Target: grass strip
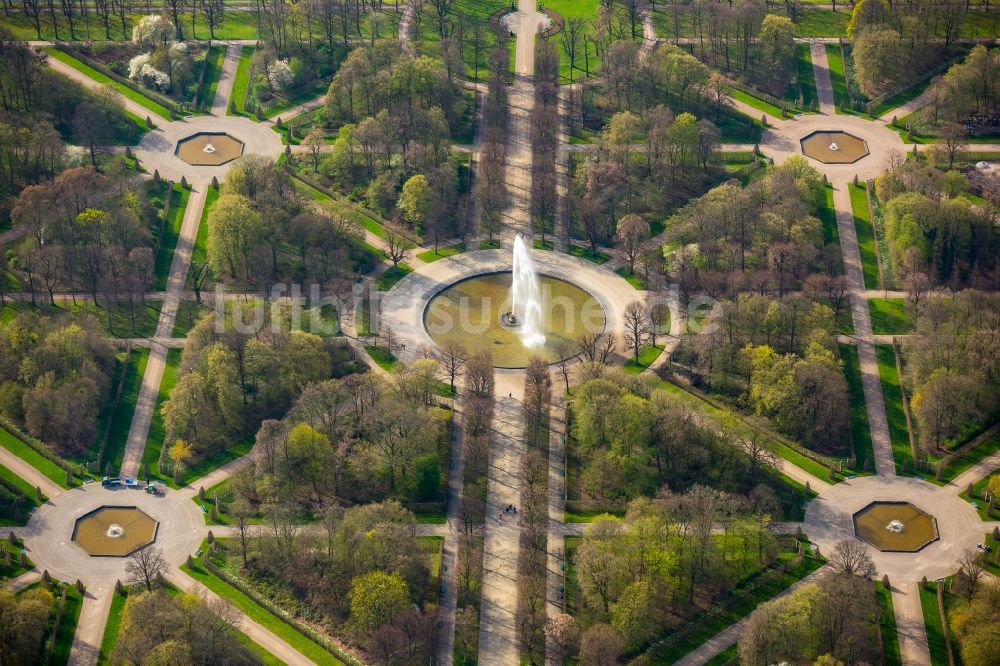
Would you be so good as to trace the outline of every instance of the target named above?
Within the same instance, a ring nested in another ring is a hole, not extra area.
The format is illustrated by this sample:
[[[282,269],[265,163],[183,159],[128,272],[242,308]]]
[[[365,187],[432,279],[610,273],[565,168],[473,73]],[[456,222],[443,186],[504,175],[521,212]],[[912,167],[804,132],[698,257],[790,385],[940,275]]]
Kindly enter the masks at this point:
[[[910,333],[913,329],[913,323],[912,318],[906,310],[903,298],[876,298],[868,300],[872,331],[875,335],[894,335]]]
[[[635,362],[634,356],[629,358],[626,362],[624,366],[625,371],[631,374],[636,374],[640,373],[651,365],[659,356],[663,350],[663,346],[659,346],[647,345],[641,349],[638,358],[638,363]]]
[[[421,261],[428,263],[463,253],[465,251],[465,247],[463,243],[441,247],[436,251],[432,249],[421,252],[416,255]]]
[[[709,621],[677,643],[651,659],[649,664],[662,665],[672,664],[729,626],[741,620],[763,603],[771,599],[823,565],[824,561],[805,556],[800,563],[792,563],[786,557],[781,559],[790,566],[788,570],[772,578],[765,578],[763,584],[753,586],[751,593],[731,605],[726,606]],[[788,557],[792,553],[782,553]]]
[[[838,113],[842,105],[845,109],[849,107],[849,97],[847,91],[847,85],[844,70],[844,65],[839,44],[825,44],[827,54],[828,66],[834,99],[834,103]]]
[[[861,261],[865,287],[869,289],[878,289],[880,281],[875,237],[874,230],[869,212],[866,187],[863,183],[856,185],[852,184],[848,185],[859,252]]]
[[[675,397],[681,402],[715,420],[729,430],[748,438],[753,435],[745,422],[736,415],[730,412],[719,408],[696,395],[668,381],[664,381],[659,384],[661,389]],[[822,481],[828,479],[828,468],[822,464],[800,453],[781,442],[772,439],[771,442],[779,456]]]
[[[214,45],[209,48],[205,62],[206,71],[196,101],[198,108],[206,112],[210,112],[215,96],[226,53],[226,47],[221,45]]]
[[[879,614],[879,622],[883,654],[883,663],[887,666],[902,666],[900,649],[891,595],[891,591],[883,586],[881,581],[875,581],[875,591]]]
[[[149,355],[149,349],[142,347],[133,347],[125,378],[125,382],[121,398],[114,412],[111,423],[108,439],[100,464],[102,471],[107,463],[111,463],[114,469],[118,469],[121,465],[132,421]]]
[[[855,346],[847,344],[840,344],[840,353],[843,364],[843,370],[848,387],[851,418],[851,431],[856,461],[856,466],[860,469],[867,469],[866,465],[870,461],[872,471],[875,465],[872,440],[862,382],[858,350]]]
[[[252,620],[265,627],[313,662],[321,665],[344,666],[342,662],[284,621],[256,603],[247,595],[195,563],[194,567],[189,567],[185,564],[180,567],[182,571],[214,592],[230,601]]]
[[[938,606],[937,595],[935,591],[928,590],[923,584],[918,585],[922,613],[924,621],[931,661],[932,666],[949,666],[944,631]]]
[[[236,115],[246,115],[245,103],[249,86],[250,76],[250,65],[255,50],[254,46],[245,45],[241,47],[240,58],[234,79],[230,100],[227,107],[227,114],[234,115],[229,112],[235,107]]]
[[[726,91],[732,98],[748,105],[756,109],[780,119],[783,115],[781,109],[765,101],[751,95],[743,91],[734,88],[730,88]]]
[[[164,120],[170,118],[170,111],[165,107],[130,88],[114,80],[70,55],[54,47],[43,47],[43,51],[52,57],[70,66],[98,83],[110,86],[120,93],[126,98],[140,105],[159,116]]]
[[[796,54],[797,72],[802,93],[803,106],[810,109],[813,101],[817,99],[814,67],[812,62],[810,45],[807,43],[796,43]]]
[[[61,666],[68,663],[71,650],[83,602],[82,596],[73,585],[65,585],[67,594],[62,616],[57,632],[52,638],[52,652],[48,664]]]
[[[159,462],[162,448],[165,442],[166,432],[162,411],[162,407],[170,395],[178,380],[180,365],[183,349],[177,348],[172,348],[167,351],[163,373],[146,442],[143,453],[143,467],[149,467],[151,477],[157,478],[165,483],[169,480],[169,475],[162,475],[159,469]]]
[[[908,430],[902,400],[900,382],[895,362],[895,356],[891,345],[876,345],[876,355],[887,421],[894,458],[898,470],[905,461],[911,468],[913,463]]]
[[[180,234],[184,216],[189,197],[189,191],[181,187],[179,183],[174,183],[169,210],[164,226],[163,237],[160,242],[155,262],[154,291],[161,291],[165,289],[178,239]]]
[[[119,633],[121,628],[122,614],[127,598],[126,596],[114,593],[104,633],[101,644],[97,662],[98,666],[103,666],[111,663],[111,656],[116,646]]]
[[[30,447],[4,428],[0,427],[0,444],[20,459],[33,467],[46,477],[63,488],[70,488],[66,483],[66,471]]]

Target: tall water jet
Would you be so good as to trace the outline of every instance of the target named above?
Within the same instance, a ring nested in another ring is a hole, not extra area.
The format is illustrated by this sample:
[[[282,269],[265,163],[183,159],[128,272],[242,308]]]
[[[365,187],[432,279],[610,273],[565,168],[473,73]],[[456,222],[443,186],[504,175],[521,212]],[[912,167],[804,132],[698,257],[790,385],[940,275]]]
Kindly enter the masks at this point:
[[[512,302],[511,311],[507,323],[517,327],[522,344],[528,348],[544,346],[545,337],[542,331],[542,307],[539,282],[528,248],[522,236],[518,234],[514,238],[511,298]]]

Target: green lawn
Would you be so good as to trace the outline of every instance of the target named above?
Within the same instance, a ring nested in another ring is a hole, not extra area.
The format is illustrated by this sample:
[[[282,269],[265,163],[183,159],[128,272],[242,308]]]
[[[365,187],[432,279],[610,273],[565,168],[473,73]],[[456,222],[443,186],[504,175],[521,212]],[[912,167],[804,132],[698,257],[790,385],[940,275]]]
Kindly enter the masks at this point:
[[[603,264],[610,260],[611,256],[598,250],[596,253],[591,252],[590,248],[574,244],[570,244],[567,250],[568,254],[575,257],[582,258],[597,264]]]
[[[569,523],[588,523],[595,522],[598,517],[603,516],[608,516],[612,517],[623,518],[625,514],[624,512],[607,512],[592,510],[588,510],[573,512],[566,510],[564,513],[564,522]]]
[[[179,237],[189,196],[189,191],[181,187],[179,183],[175,183],[166,222],[163,229],[163,236],[161,240],[155,263],[155,272],[153,289],[158,291],[165,290],[173,258],[174,251]]]
[[[208,260],[207,251],[207,243],[209,231],[209,226],[208,217],[213,207],[219,196],[219,191],[213,188],[209,187],[206,194],[205,204],[202,212],[198,230],[191,255],[191,263],[197,262],[201,266]],[[209,279],[205,282],[212,281],[211,269],[209,269]]]
[[[865,183],[853,184],[848,185],[854,220],[865,285],[866,289],[877,289],[879,285],[879,274],[875,235],[868,208],[866,188]]]
[[[699,396],[668,381],[664,381],[659,384],[662,389],[692,409],[702,413],[713,419],[728,430],[746,437],[750,437],[750,430],[747,424],[736,414],[731,411],[722,409],[708,402]],[[780,456],[822,481],[828,481],[828,467],[798,452],[780,441],[772,440],[775,449]],[[845,470],[846,474],[857,473],[853,470]],[[841,479],[842,475],[837,474],[837,480]]]
[[[15,488],[27,498],[29,502],[37,506],[44,502],[48,498],[43,494],[41,500],[39,500],[36,487],[31,484],[3,465],[0,465],[0,476],[6,483]]]
[[[383,347],[378,347],[366,344],[365,349],[371,357],[380,367],[389,372],[394,371],[401,363]]]
[[[161,450],[165,442],[166,434],[163,416],[161,412],[162,406],[169,396],[177,382],[183,350],[179,348],[170,348],[167,353],[164,369],[143,454],[143,466],[148,465],[151,476],[159,478],[164,482],[169,481],[169,475],[161,476],[159,469],[159,462]]]
[[[252,449],[254,442],[253,438],[249,438],[243,441],[238,442],[214,455],[197,462],[184,471],[181,485],[187,485],[227,463],[245,455]],[[171,481],[171,487],[177,488]]]
[[[929,590],[923,585],[918,585],[922,612],[924,620],[932,666],[948,666],[947,646],[945,640],[944,630],[938,605],[936,592]],[[933,581],[929,585],[934,586]]]
[[[753,96],[743,91],[733,88],[729,88],[727,92],[734,99],[744,103],[756,109],[780,119],[783,115],[781,109],[763,100]]]
[[[127,597],[119,594],[113,594],[112,601],[104,633],[101,644],[97,662],[98,666],[103,666],[111,663],[110,659],[116,645],[121,625],[122,617],[122,613]]]
[[[807,556],[799,563],[794,562],[792,553],[784,552],[779,555],[779,561],[788,566],[787,570],[776,576],[754,586],[750,594],[734,603],[726,604],[724,600],[718,607],[719,611],[707,622],[670,647],[651,655],[650,664],[657,666],[672,664],[727,627],[741,620],[752,612],[761,604],[771,599],[784,590],[822,566],[824,562]],[[750,579],[757,582],[756,576]]]
[[[28,303],[7,301],[0,317],[0,323],[5,323],[13,319],[20,310],[33,311],[52,317],[68,314],[92,314],[108,335],[115,337],[150,337],[154,336],[162,302],[147,300],[144,306],[136,300],[135,305],[135,325],[133,329],[127,298],[123,298],[121,302],[109,304],[102,300],[98,307],[88,300],[81,300],[86,297],[82,294],[75,305],[72,301],[57,301],[55,306],[48,303],[47,294],[36,293],[36,307]]]
[[[274,105],[268,106],[264,115],[267,118],[274,118],[294,107],[305,103],[325,95],[330,83],[329,80],[320,80],[314,85],[300,92],[296,95],[290,98],[276,98]]]
[[[892,335],[912,333],[914,324],[911,316],[906,310],[904,298],[875,298],[868,300],[869,310],[871,319],[872,333],[877,334]]]
[[[322,665],[343,666],[343,662],[338,659],[287,623],[259,605],[242,592],[209,572],[196,563],[194,567],[181,566],[181,570],[217,594],[227,599],[251,619],[265,627],[313,662]]]
[[[891,591],[885,588],[880,581],[875,581],[875,592],[879,610],[879,622],[883,652],[885,666],[901,666],[902,663],[894,613]]]
[[[144,107],[164,120],[169,119],[170,111],[165,107],[123,84],[116,81],[70,55],[54,47],[43,47],[43,51],[52,57],[70,66],[99,83],[110,86],[120,93],[126,98]]]
[[[617,274],[627,281],[635,290],[645,290],[646,288],[645,284],[641,276],[635,272],[629,272],[628,267],[621,267],[615,270],[616,275]]]
[[[873,447],[861,377],[858,350],[854,345],[840,344],[840,352],[844,365],[843,371],[848,385],[851,416],[851,429],[858,469],[866,469],[866,464],[870,464],[874,472],[874,460]]]
[[[970,450],[956,457],[954,461],[943,469],[939,480],[943,483],[948,483],[972,466],[1000,449],[1000,436],[993,436]]]
[[[837,224],[835,208],[833,200],[833,192],[832,185],[828,185],[824,187],[824,196],[823,203],[819,211],[819,217],[822,225],[824,240],[824,244],[829,245],[836,245],[838,257],[840,248],[839,229]]]
[[[973,494],[971,498],[964,487],[960,493],[960,497],[970,502],[974,502],[977,512],[982,520],[987,521],[996,519],[995,511],[991,516],[989,505],[982,497],[986,488],[992,475],[988,475],[976,481],[973,485]]]
[[[68,488],[66,484],[66,474],[65,470],[37,452],[5,429],[0,426],[0,445],[36,469],[42,474],[61,487]]]
[[[895,94],[888,97],[872,110],[872,115],[876,117],[882,116],[896,108],[920,96],[930,86],[931,78],[908,87]]]
[[[460,254],[465,251],[464,243],[460,243],[455,245],[440,247],[436,252],[433,248],[416,254],[418,258],[426,263],[430,263],[439,259],[454,256]]]
[[[876,353],[885,409],[894,458],[898,471],[901,464],[905,462],[912,466],[913,461],[905,415],[902,402],[900,382],[896,367],[892,345],[876,345]]]
[[[641,349],[638,360],[638,364],[635,362],[634,357],[630,357],[626,362],[624,366],[625,371],[631,374],[636,374],[640,373],[651,365],[659,356],[663,350],[663,346],[657,346],[647,345]]]
[[[738,644],[733,644],[707,661],[705,662],[705,666],[731,666],[734,664],[738,664]]]
[[[388,291],[400,280],[413,270],[411,266],[401,263],[396,266],[392,266],[385,270],[375,281],[376,286],[379,291]]]
[[[796,43],[797,71],[803,97],[803,105],[809,109],[813,101],[817,99],[814,68],[812,63],[810,45],[806,43]]]
[[[223,25],[216,28],[215,39],[254,39],[258,37],[255,18],[252,12],[229,7],[226,12]],[[104,28],[97,14],[92,12],[82,16],[78,12],[74,19],[76,39],[102,41],[107,39]],[[38,36],[30,17],[20,14],[0,16],[0,24],[8,28],[13,32],[16,39],[35,40]],[[185,38],[208,39],[210,35],[208,27],[204,20],[204,16],[200,10],[196,16],[194,34],[191,33],[191,12],[180,12],[180,22]],[[57,10],[58,37],[63,40],[70,40],[69,25],[64,15]],[[50,17],[46,15],[41,18],[41,38],[49,40],[56,38]],[[127,31],[123,38],[130,40],[133,26],[146,12],[128,12],[126,16]],[[123,35],[119,19],[114,15],[110,24],[111,40],[121,40]]]
[[[133,347],[129,364],[126,370],[124,388],[119,402],[110,423],[108,441],[100,465],[99,471],[103,472],[107,463],[111,463],[112,467],[116,470],[120,468],[133,416],[149,355],[149,349],[142,347]]]
[[[236,111],[238,115],[245,115],[245,103],[249,86],[250,70],[250,64],[255,50],[255,46],[244,45],[241,49],[239,64],[235,75],[230,99],[235,105]],[[227,107],[227,114],[230,112]]]
[[[825,44],[827,57],[832,86],[835,105],[838,113],[842,103],[846,110],[849,106],[849,99],[847,91],[847,86],[844,71],[844,65],[839,44]]]
[[[179,338],[187,337],[190,331],[201,318],[205,314],[209,312],[209,308],[204,303],[200,305],[194,301],[186,300],[182,300],[179,305],[172,333],[172,337]]]
[[[66,585],[67,596],[62,618],[57,633],[52,639],[52,652],[47,664],[54,665],[64,665],[68,663],[71,648],[75,634],[83,601],[82,596],[73,585]],[[60,600],[57,594],[56,603]]]
[[[226,47],[222,45],[212,45],[206,57],[206,70],[203,82],[196,99],[196,105],[198,109],[206,113],[210,111],[215,97],[218,84],[226,53]]]
[[[846,36],[846,28],[850,15],[849,7],[834,12],[828,9],[804,9],[799,12],[798,21],[795,25],[795,36],[804,38],[815,37],[835,37]]]

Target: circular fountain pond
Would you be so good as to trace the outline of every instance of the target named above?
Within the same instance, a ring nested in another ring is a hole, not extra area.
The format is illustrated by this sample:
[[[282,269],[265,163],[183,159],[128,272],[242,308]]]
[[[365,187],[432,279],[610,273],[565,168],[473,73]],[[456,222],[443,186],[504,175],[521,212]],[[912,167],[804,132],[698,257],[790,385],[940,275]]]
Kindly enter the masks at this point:
[[[241,156],[244,148],[243,142],[225,133],[217,132],[200,132],[179,141],[176,147],[175,154],[181,159],[194,166],[218,166],[226,163]]]
[[[882,551],[893,552],[915,552],[938,539],[936,519],[908,502],[880,501],[869,504],[853,515],[855,532],[858,537]]]
[[[501,368],[525,368],[531,357],[537,355],[551,363],[576,353],[572,343],[583,331],[602,331],[606,323],[604,310],[595,298],[586,291],[564,280],[543,275],[538,275],[539,315],[538,329],[544,339],[533,345],[525,344],[524,327],[526,317],[513,302],[512,291],[514,272],[500,272],[476,276],[452,284],[431,298],[424,312],[424,325],[431,338],[439,345],[458,340],[469,351],[488,348],[492,355],[494,366]]]
[[[135,506],[102,506],[86,514],[76,520],[72,540],[92,556],[124,557],[155,541],[159,523]]]

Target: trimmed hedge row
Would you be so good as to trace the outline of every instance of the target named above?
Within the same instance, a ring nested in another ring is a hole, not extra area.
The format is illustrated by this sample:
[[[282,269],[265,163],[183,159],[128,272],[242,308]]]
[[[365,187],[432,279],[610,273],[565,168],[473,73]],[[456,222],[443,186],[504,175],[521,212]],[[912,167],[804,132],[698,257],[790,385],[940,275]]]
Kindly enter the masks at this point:
[[[364,666],[350,655],[345,653],[318,632],[295,619],[241,580],[232,576],[216,565],[209,558],[209,552],[207,549],[201,556],[200,560],[203,567],[214,575],[243,593],[277,618],[286,623],[338,659],[352,666]]]
[[[88,475],[83,465],[75,464],[68,462],[57,454],[47,445],[23,432],[20,428],[4,415],[0,414],[0,427],[2,427],[24,444],[59,467],[81,478],[86,478]]]
[[[61,42],[54,42],[55,48],[59,49],[119,83],[159,104],[175,114],[181,113],[183,107],[171,98],[151,90],[126,77],[121,76],[108,68],[104,64],[73,48],[69,43]]]

